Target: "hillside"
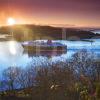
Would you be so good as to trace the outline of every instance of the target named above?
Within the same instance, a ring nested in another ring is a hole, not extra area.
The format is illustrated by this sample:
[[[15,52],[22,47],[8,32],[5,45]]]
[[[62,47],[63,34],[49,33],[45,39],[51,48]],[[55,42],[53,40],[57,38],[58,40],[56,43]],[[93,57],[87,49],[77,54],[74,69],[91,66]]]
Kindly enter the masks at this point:
[[[62,28],[58,27],[45,26],[33,25],[16,25],[12,27],[10,26],[1,27],[0,30],[0,34],[11,34],[13,31],[14,38],[18,40],[25,40],[40,39],[53,39],[58,40],[63,39],[62,34]],[[70,39],[68,38],[73,39],[77,38],[84,39],[89,39],[91,38],[100,36],[100,34],[95,34],[89,31],[80,30],[78,29],[66,28],[66,38],[64,39]]]

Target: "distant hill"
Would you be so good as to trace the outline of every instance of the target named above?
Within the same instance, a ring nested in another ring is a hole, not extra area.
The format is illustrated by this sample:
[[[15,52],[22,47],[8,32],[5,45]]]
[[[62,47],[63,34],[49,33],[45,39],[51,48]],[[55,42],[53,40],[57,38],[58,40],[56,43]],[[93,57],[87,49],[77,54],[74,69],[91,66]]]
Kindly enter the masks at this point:
[[[63,37],[62,34],[62,28],[58,27],[47,26],[33,25],[14,25],[16,26],[11,26],[13,27],[9,26],[1,27],[0,30],[0,34],[11,34],[13,31],[14,38],[17,40],[24,41],[22,40],[26,40],[41,39],[52,39],[59,40],[64,38]],[[93,32],[81,30],[82,29],[67,28],[66,27],[66,31],[64,28],[66,34],[65,36],[67,37],[63,39],[65,39],[72,39],[72,40],[77,38],[84,39],[89,39],[95,37],[100,37],[100,34],[94,34]]]

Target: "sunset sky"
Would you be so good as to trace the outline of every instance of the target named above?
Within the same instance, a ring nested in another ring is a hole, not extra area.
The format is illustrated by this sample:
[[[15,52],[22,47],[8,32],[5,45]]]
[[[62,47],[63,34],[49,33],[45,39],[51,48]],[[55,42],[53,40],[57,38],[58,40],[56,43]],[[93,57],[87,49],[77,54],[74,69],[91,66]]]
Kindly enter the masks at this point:
[[[0,25],[5,25],[7,24],[7,20],[10,16],[11,17],[15,19],[17,24],[47,24],[52,25],[50,24],[56,25],[75,26],[79,26],[92,27],[92,26],[96,27],[100,27],[100,0],[0,0]]]

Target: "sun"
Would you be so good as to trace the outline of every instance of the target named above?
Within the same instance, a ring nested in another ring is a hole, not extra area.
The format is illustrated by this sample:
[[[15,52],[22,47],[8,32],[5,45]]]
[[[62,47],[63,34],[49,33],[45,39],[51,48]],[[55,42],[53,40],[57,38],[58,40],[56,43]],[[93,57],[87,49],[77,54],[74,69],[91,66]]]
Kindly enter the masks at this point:
[[[12,25],[11,26],[15,24],[16,24],[16,22],[14,18],[8,18],[7,21],[8,25]]]

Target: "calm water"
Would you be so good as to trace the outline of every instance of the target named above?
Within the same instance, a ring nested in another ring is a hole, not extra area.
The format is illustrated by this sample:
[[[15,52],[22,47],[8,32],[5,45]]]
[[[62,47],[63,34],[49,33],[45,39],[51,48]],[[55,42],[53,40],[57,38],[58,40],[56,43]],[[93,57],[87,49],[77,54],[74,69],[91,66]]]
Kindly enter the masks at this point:
[[[95,53],[95,57],[96,59],[99,58],[100,60],[100,39],[96,39],[92,40],[94,41],[93,43],[89,42],[79,41],[65,41],[61,40],[55,41],[66,45],[67,45],[67,53],[55,56],[52,53],[51,56],[45,56],[47,55],[41,56],[41,54],[37,56],[33,55],[34,54],[30,55],[26,52],[25,52],[24,48],[23,48],[21,43],[14,41],[6,41],[0,42],[0,73],[1,75],[3,71],[3,70],[9,67],[14,66],[25,68],[25,67],[29,67],[30,65],[35,66],[42,66],[48,63],[51,63],[64,62],[67,60],[69,60],[72,56],[73,54],[83,49],[87,49],[89,52],[93,52]],[[0,79],[2,79],[2,76],[0,75]]]
[[[96,30],[92,31],[92,32],[100,34],[100,30]]]
[[[35,65],[33,66],[39,65],[43,65],[48,62],[52,63],[56,63],[60,61],[64,61],[63,62],[67,60],[68,59],[70,59],[73,54],[81,50],[82,49],[86,49],[90,51],[90,52],[94,52],[96,56],[96,58],[99,58],[100,56],[100,39],[96,39],[92,40],[94,41],[93,43],[89,42],[79,41],[67,41],[59,40],[55,42],[59,42],[63,44],[67,45],[68,49],[67,48],[67,53],[56,56],[55,57],[52,53],[50,57],[43,55],[45,56],[37,55],[39,56],[32,55],[28,56],[30,55],[26,52],[24,52],[24,48],[22,47],[21,43],[14,41],[10,41],[0,42],[0,72],[6,68],[12,66],[25,67],[29,65],[30,64]]]

